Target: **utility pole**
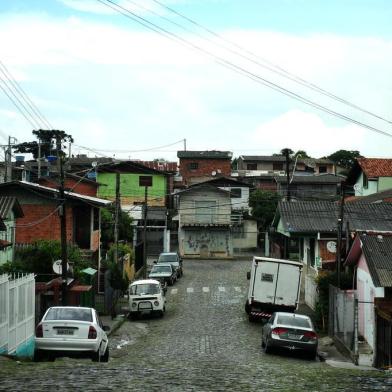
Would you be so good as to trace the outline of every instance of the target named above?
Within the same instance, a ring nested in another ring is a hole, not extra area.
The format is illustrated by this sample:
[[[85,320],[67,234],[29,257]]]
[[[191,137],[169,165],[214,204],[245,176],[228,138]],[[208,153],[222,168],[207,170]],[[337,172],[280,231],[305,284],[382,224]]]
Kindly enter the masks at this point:
[[[120,173],[116,171],[116,190],[115,211],[115,215],[114,236],[115,248],[114,259],[116,266],[118,262],[118,250],[119,230],[119,221],[120,201]]]
[[[9,135],[8,139],[8,143],[5,147],[5,171],[4,182],[12,181],[12,158],[11,145],[13,145],[16,143],[17,139]]]
[[[59,210],[60,220],[61,242],[61,249],[62,271],[62,305],[67,307],[67,263],[68,259],[67,252],[66,224],[66,202],[64,188],[64,177],[63,158],[61,146],[61,142],[62,140],[60,136],[57,136],[56,141],[56,145],[57,155],[59,160],[60,176],[60,184],[59,188],[60,200],[60,206]]]
[[[184,151],[186,151],[186,139],[185,138],[183,139],[184,145]]]
[[[289,168],[290,162],[290,157],[289,155],[291,150],[287,148],[283,149],[282,152],[286,159],[286,168],[287,186],[287,197],[286,195],[287,201],[290,201],[291,197],[290,190],[290,172]]]
[[[344,211],[344,204],[345,188],[344,183],[340,183],[340,189],[341,197],[339,215],[337,225],[337,235],[338,233],[337,239],[336,260],[337,282],[337,286],[340,290],[341,284],[341,253],[342,233],[343,229]]]
[[[147,248],[146,243],[146,238],[147,218],[147,206],[148,188],[149,187],[145,186],[145,193],[143,209],[143,274],[144,278],[147,278],[147,256],[146,252]]]

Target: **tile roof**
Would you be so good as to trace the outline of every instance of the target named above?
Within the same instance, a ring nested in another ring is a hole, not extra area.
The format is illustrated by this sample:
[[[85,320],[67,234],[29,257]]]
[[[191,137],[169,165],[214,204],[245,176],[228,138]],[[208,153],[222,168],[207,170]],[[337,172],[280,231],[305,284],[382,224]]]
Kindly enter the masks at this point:
[[[365,256],[366,260],[373,282],[376,287],[392,287],[392,236],[370,235],[361,235],[362,250]]]
[[[280,201],[278,205],[278,211],[284,228],[287,232],[300,233],[336,232],[340,206],[338,202],[324,201],[298,201],[294,202]],[[353,231],[367,231],[392,232],[392,204],[386,203],[377,204],[365,203],[350,203],[344,205],[344,231],[348,221],[349,225],[349,229]]]
[[[233,153],[229,151],[220,151],[213,150],[209,151],[177,151],[177,157],[180,158],[201,159],[229,159],[231,160]]]
[[[384,158],[358,158],[357,161],[362,170],[368,178],[381,177],[392,177],[392,159]]]

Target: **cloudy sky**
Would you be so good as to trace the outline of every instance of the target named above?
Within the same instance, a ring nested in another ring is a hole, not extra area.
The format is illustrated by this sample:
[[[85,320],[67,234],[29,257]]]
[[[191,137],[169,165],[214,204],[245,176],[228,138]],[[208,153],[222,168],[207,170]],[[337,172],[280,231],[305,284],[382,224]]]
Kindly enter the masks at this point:
[[[235,155],[269,155],[286,147],[304,150],[314,157],[327,155],[339,149],[359,150],[365,156],[392,156],[392,137],[359,126],[358,122],[392,135],[392,109],[392,1],[385,0],[112,0],[122,8],[113,9],[109,0],[13,0],[0,2],[0,60],[54,128],[66,130],[76,139],[72,152],[137,159],[164,158],[175,161],[177,150],[183,149],[183,138],[189,150],[231,150]],[[10,84],[0,66],[0,140],[5,144],[8,134],[21,141],[33,140],[31,129],[46,126],[39,118],[25,119],[4,92]],[[311,83],[347,101],[348,105],[308,88]],[[337,117],[303,103],[304,99],[341,115]],[[301,102],[286,95],[294,94]],[[355,121],[348,123],[342,116]],[[284,89],[285,95],[275,89]],[[292,81],[302,79],[302,84]]]

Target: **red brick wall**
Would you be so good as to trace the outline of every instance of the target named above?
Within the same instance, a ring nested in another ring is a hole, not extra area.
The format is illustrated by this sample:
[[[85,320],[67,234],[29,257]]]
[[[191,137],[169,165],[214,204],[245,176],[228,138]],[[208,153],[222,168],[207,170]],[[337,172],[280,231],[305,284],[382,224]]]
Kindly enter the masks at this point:
[[[83,181],[79,182],[76,186],[74,185],[79,181],[72,178],[65,178],[65,189],[71,189],[75,186],[75,188],[71,191],[73,192],[89,196],[96,197],[98,188],[95,184]],[[52,188],[58,188],[58,184],[53,180],[49,180],[45,178],[41,178],[39,181],[40,185]]]
[[[185,183],[188,178],[208,176],[212,177],[212,172],[215,171],[218,175],[231,176],[231,159],[196,159],[180,158],[180,175],[182,176]],[[198,163],[198,169],[194,170],[190,170],[187,166],[191,163]],[[217,171],[220,170],[220,173]]]
[[[47,205],[23,205],[22,207],[25,217],[16,219],[16,243],[31,243],[38,239],[53,240],[60,240],[60,219],[57,211],[41,222],[33,226],[23,227],[17,225],[23,225],[39,221],[53,212],[56,207],[55,203]],[[72,209],[68,208],[66,211],[67,217],[66,221],[67,229],[67,241],[72,241],[73,226]]]

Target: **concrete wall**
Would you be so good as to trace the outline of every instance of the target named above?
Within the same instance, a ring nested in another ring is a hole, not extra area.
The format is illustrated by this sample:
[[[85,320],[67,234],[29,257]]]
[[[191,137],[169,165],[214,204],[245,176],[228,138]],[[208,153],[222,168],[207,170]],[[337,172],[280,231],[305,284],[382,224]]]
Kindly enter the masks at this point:
[[[378,192],[384,191],[385,190],[392,189],[392,177],[379,177],[378,182]]]
[[[233,247],[236,252],[240,252],[242,250],[251,250],[257,248],[257,238],[258,232],[257,225],[257,221],[249,220],[244,220],[242,225],[240,229],[236,232],[234,227],[232,230],[233,243]]]
[[[241,191],[241,198],[231,197],[231,208],[235,210],[238,209],[244,209],[248,210],[249,208],[249,187],[246,187],[235,186],[231,187],[220,187],[220,189],[225,190],[231,192],[232,189],[240,189]]]
[[[376,180],[368,180],[368,187],[366,188],[363,187],[363,173],[361,173],[354,187],[355,191],[355,196],[365,196],[376,193],[379,191],[378,186],[378,181]]]
[[[179,250],[181,256],[203,258],[230,258],[233,254],[233,250],[232,239],[230,229],[214,229],[206,227],[206,228],[195,229],[189,228],[181,228],[179,231]]]

